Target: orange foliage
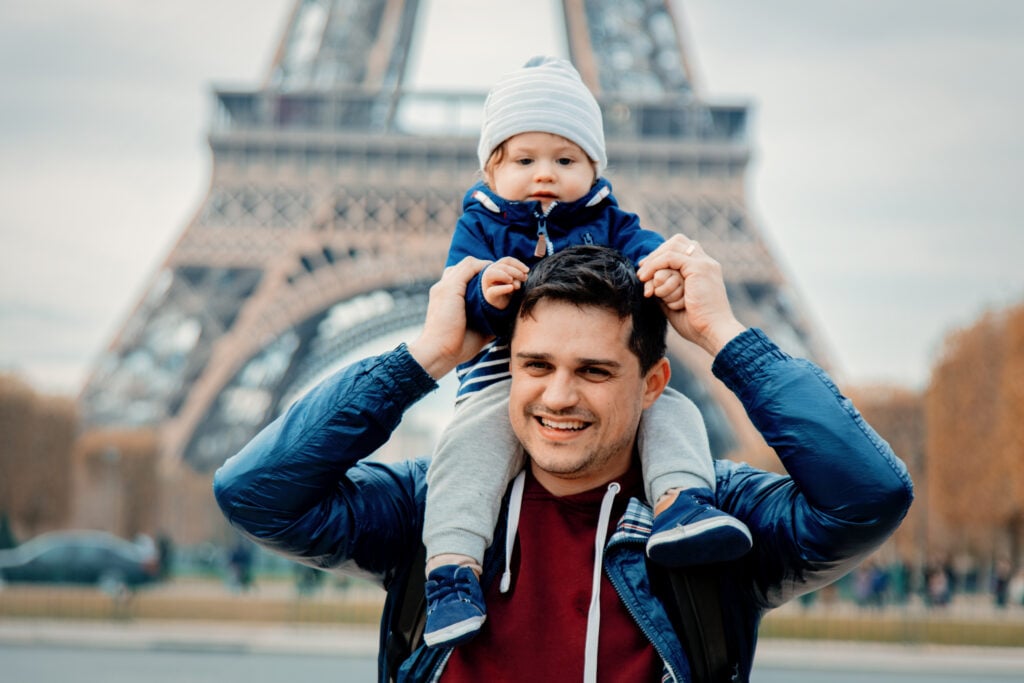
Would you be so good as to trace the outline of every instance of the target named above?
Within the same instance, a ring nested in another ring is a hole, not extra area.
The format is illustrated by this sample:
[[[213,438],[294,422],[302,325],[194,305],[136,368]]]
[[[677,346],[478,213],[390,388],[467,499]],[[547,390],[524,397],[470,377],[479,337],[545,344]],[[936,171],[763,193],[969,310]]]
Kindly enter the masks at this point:
[[[941,356],[934,368],[926,399],[929,512],[955,536],[970,545],[990,546],[983,537],[1005,531],[1014,536],[1024,511],[1024,490],[1021,471],[1024,466],[1024,304],[1002,312],[987,314],[972,326],[947,336]]]
[[[911,561],[917,557],[926,525],[926,511],[920,504],[922,494],[921,485],[925,470],[924,442],[925,438],[924,397],[920,394],[904,388],[889,386],[862,386],[845,391],[866,420],[890,445],[907,467],[915,486],[917,501],[911,508],[906,519],[896,532],[893,542],[898,555],[904,560]]]
[[[0,512],[7,512],[17,537],[24,538],[67,524],[70,513],[71,487],[71,452],[79,419],[74,404],[70,398],[40,395],[19,379],[10,375],[0,375]]]

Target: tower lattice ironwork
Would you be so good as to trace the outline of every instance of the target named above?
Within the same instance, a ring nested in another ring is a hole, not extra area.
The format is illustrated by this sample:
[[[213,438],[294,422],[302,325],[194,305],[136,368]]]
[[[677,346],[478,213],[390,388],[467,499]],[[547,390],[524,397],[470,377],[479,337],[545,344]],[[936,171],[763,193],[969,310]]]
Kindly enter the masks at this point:
[[[416,0],[296,0],[263,86],[251,90],[216,90],[216,113],[208,139],[214,161],[209,192],[112,343],[98,360],[80,398],[87,425],[158,427],[165,460],[208,472],[233,453],[316,378],[361,344],[421,323],[429,284],[439,276],[463,195],[477,172],[475,145],[484,93],[418,92],[404,87],[420,2]],[[763,327],[788,350],[825,364],[822,348],[745,201],[745,175],[750,156],[745,105],[714,104],[696,89],[672,3],[647,0],[561,0],[569,55],[603,107],[612,178],[620,201],[651,229],[693,237],[722,262],[734,308],[743,323]],[[703,410],[717,455],[757,441],[750,426],[709,372],[710,359],[684,343],[673,342],[674,384],[696,399]]]

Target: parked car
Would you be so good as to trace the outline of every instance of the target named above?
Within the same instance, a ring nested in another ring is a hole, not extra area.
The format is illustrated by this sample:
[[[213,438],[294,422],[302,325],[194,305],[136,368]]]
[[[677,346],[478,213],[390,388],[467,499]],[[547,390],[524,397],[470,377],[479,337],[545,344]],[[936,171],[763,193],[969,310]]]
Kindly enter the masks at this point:
[[[155,543],[149,537],[141,536],[134,542],[100,531],[63,531],[46,533],[13,548],[0,551],[0,582],[19,583],[44,583],[94,585],[112,593],[156,581],[159,576],[159,557]]]

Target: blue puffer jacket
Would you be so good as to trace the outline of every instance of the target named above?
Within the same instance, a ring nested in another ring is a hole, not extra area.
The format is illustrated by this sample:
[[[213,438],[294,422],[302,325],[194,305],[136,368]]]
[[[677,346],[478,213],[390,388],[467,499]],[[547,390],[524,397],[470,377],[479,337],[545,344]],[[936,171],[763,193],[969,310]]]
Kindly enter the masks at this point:
[[[446,265],[454,265],[467,256],[494,261],[506,256],[515,257],[531,268],[541,259],[534,254],[540,234],[544,233],[547,255],[574,245],[592,244],[613,247],[635,264],[663,242],[664,238],[656,232],[641,228],[637,215],[621,210],[612,193],[612,186],[606,178],[599,178],[586,195],[575,201],[566,203],[554,202],[544,214],[539,201],[509,201],[492,192],[484,183],[478,183],[469,189],[463,198],[463,213],[455,226]],[[510,315],[517,309],[512,305],[501,311],[487,303],[482,293],[481,272],[470,281],[466,295],[468,322],[471,328],[489,335],[500,335],[506,330]]]
[[[904,465],[818,367],[786,355],[757,330],[748,330],[730,342],[716,358],[712,370],[740,399],[753,422],[780,457],[790,476],[783,476],[731,461],[717,461],[717,506],[745,522],[754,536],[753,551],[722,569],[721,579],[723,618],[739,656],[738,681],[749,678],[760,620],[767,610],[839,578],[880,545],[902,521],[913,498],[912,485]],[[387,441],[408,407],[437,386],[402,346],[390,352],[355,364],[333,375],[296,403],[215,473],[214,488],[220,506],[233,525],[263,546],[314,566],[373,578],[387,590],[380,637],[380,681],[389,680],[384,654],[411,565],[420,546],[428,459],[389,464],[361,461]],[[666,680],[690,681],[689,665],[661,602],[653,595],[643,553],[651,519],[650,509],[635,499],[606,546],[605,571],[665,663]],[[420,648],[403,664],[397,678],[403,681],[435,680],[450,651]],[[500,520],[485,561],[484,585],[496,577],[503,562],[504,520]]]

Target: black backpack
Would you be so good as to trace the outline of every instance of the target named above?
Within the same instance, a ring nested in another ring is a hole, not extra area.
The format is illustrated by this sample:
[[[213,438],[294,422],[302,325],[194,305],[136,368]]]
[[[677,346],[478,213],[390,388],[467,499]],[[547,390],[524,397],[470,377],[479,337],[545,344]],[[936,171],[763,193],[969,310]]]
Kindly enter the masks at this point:
[[[729,641],[726,636],[720,600],[718,579],[713,566],[666,571],[676,609],[675,615],[670,614],[681,642],[688,656],[693,683],[725,683],[736,679],[730,665]],[[386,655],[391,682],[395,680],[396,673],[404,660],[421,644],[426,612],[425,583],[425,548],[421,545],[416,558],[411,566],[398,616],[398,626],[388,635]]]

